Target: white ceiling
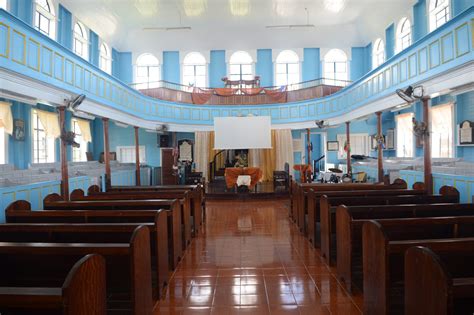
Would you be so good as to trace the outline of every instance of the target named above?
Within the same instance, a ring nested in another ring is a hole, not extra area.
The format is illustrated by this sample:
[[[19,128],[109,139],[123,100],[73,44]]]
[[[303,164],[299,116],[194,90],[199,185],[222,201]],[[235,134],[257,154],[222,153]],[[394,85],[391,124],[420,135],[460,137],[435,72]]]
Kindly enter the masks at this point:
[[[344,8],[339,12],[331,12],[325,5],[325,0],[59,0],[75,16],[107,42],[120,51],[147,52],[157,52],[167,50],[178,50],[182,51],[222,49],[229,50],[267,48],[277,49],[311,47],[331,48],[335,47],[346,48],[354,46],[364,46],[379,36],[383,36],[386,27],[404,16],[411,16],[412,7],[417,0],[330,0],[337,2],[344,1]],[[316,28],[306,29],[266,29],[267,25],[307,24],[305,7],[309,13],[309,24],[314,24]],[[178,26],[189,26],[193,29],[189,31],[144,31],[148,27],[175,27]],[[239,12],[231,12],[231,1],[242,2]]]

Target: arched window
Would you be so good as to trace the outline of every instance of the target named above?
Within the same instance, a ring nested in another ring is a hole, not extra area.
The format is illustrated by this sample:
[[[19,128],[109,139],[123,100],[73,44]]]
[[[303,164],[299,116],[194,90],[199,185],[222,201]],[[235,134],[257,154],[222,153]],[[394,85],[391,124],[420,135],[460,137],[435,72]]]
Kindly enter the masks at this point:
[[[229,61],[229,80],[254,80],[253,67],[253,60],[249,53],[242,51],[238,51],[233,53]]]
[[[278,54],[276,59],[275,78],[275,82],[277,86],[284,86],[299,83],[300,81],[300,69],[299,58],[297,54],[293,51],[289,50],[284,50]]]
[[[103,42],[100,48],[100,68],[104,71],[110,74],[111,72],[111,61],[112,61],[111,57],[111,53],[109,47],[104,43]]]
[[[160,78],[160,66],[159,61],[153,54],[146,53],[139,56],[136,63],[136,83],[137,81],[136,89],[146,89],[151,88],[158,87],[159,82]]]
[[[381,65],[385,60],[385,49],[384,42],[383,40],[379,38],[374,43],[373,51],[373,55],[372,60],[373,58],[373,63],[372,68],[374,69]]]
[[[74,39],[74,52],[78,55],[85,59],[87,59],[88,55],[88,40],[86,28],[80,22],[76,22],[74,26],[74,33],[73,31]]]
[[[54,8],[49,0],[36,0],[35,13],[34,21],[36,29],[50,37],[55,39],[55,17]]]
[[[0,0],[0,9],[8,10],[7,9],[7,0]]]
[[[328,51],[324,57],[324,74],[325,84],[332,85],[340,85],[344,83],[339,81],[348,81],[348,75],[347,56],[343,50],[337,49],[332,49]]]
[[[183,61],[183,85],[193,86],[198,87],[206,87],[206,62],[205,57],[201,54],[197,52],[191,52],[186,55]]]
[[[436,29],[447,22],[450,18],[450,9],[449,0],[431,0],[429,8],[429,16],[430,32]]]
[[[399,52],[405,49],[410,46],[412,42],[412,38],[411,23],[409,19],[405,17],[401,19],[398,25],[397,30],[397,52]]]

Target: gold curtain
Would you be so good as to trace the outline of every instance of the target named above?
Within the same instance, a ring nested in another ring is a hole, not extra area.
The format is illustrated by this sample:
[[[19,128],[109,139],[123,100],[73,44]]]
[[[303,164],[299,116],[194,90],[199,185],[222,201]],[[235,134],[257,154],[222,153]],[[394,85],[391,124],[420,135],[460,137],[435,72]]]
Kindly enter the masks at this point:
[[[250,167],[258,167],[263,171],[262,181],[273,181],[273,172],[276,168],[276,130],[271,130],[271,141],[272,149],[253,149],[249,150],[249,156],[248,158]]]
[[[214,158],[214,156],[221,150],[214,150],[214,131],[210,131],[209,148],[209,162],[212,162]],[[216,169],[224,168],[225,167],[225,163],[226,157],[225,153],[223,153],[219,155],[216,160]]]

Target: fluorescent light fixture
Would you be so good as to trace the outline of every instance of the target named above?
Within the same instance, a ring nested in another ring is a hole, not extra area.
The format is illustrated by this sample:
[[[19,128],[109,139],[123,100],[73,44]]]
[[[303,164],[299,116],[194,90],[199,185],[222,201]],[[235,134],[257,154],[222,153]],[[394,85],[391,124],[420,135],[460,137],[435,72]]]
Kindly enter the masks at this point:
[[[249,14],[250,10],[250,1],[248,0],[229,0],[231,14],[234,16],[245,16]]]
[[[128,128],[129,126],[129,125],[115,121],[114,120],[114,124],[119,127],[124,128]]]
[[[315,25],[311,24],[296,24],[294,25],[270,25],[265,27],[268,29],[306,29],[310,29],[315,28]]]
[[[412,107],[413,103],[403,103],[405,104],[401,104],[394,107],[391,111],[392,112],[397,112],[405,109],[410,108]]]
[[[192,30],[192,28],[188,26],[180,26],[176,27],[146,27],[142,29],[145,31],[187,31]]]
[[[76,111],[74,114],[74,117],[76,117],[88,120],[94,120],[95,118],[96,117],[92,115],[85,112],[80,111]]]
[[[185,14],[189,17],[192,16],[198,16],[202,15],[205,11],[207,7],[207,0],[183,0],[183,5]]]
[[[343,10],[346,5],[346,0],[324,0],[324,5],[326,9],[327,10],[332,12],[337,13]]]
[[[156,0],[133,0],[133,4],[139,13],[143,16],[148,16],[146,17],[152,16],[158,13],[158,1]]]

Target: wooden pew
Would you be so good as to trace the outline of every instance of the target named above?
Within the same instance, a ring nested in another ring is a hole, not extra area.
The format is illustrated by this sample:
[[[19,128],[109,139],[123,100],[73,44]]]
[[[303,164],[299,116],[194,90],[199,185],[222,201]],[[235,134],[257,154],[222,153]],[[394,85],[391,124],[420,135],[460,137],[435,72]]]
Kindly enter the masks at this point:
[[[36,283],[43,283],[47,287],[55,287],[62,278],[62,274],[71,268],[75,261],[85,255],[92,253],[101,255],[105,258],[106,264],[107,300],[109,312],[116,310],[122,313],[131,310],[133,315],[151,315],[153,308],[150,257],[150,246],[149,231],[146,226],[138,226],[132,235],[129,243],[116,243],[112,244],[96,243],[36,243],[0,242],[0,281],[8,286],[11,282],[18,286],[32,286]]]
[[[404,256],[407,249],[414,246],[425,246],[436,252],[441,251],[448,255],[455,254],[458,248],[464,246],[469,246],[470,250],[474,252],[474,225],[471,224],[453,233],[451,228],[451,236],[457,238],[447,238],[449,233],[435,232],[426,225],[422,228],[408,229],[406,223],[402,226],[395,227],[395,233],[391,233],[392,228],[375,221],[369,221],[363,225],[363,249],[364,299],[364,314],[370,315],[403,314],[404,308]]]
[[[56,287],[38,287],[2,286],[0,279],[0,313],[5,315],[28,314],[34,315],[47,314],[52,315],[56,314],[69,315],[106,315],[106,269],[105,259],[101,256],[95,254],[91,254],[84,257],[75,263],[66,276],[64,282]]]
[[[168,241],[172,244],[169,248],[171,257],[173,257],[171,264],[173,270],[177,265],[178,261],[183,257],[182,244],[181,217],[181,208],[178,200],[174,200],[164,199],[160,200],[156,199],[148,200],[100,200],[64,201],[58,194],[51,194],[44,198],[44,209],[49,210],[131,210],[135,211],[142,210],[158,210],[162,209],[166,210],[168,221]]]
[[[188,247],[191,241],[192,231],[191,212],[191,204],[190,193],[189,191],[179,192],[170,191],[160,192],[138,193],[129,192],[117,193],[100,192],[85,196],[83,189],[76,189],[71,192],[70,197],[70,201],[93,200],[139,200],[162,199],[175,199],[179,200],[181,208],[181,215],[183,251]]]
[[[470,315],[474,314],[474,267],[474,255],[473,246],[463,246],[467,243],[460,242],[458,247],[454,253],[450,252],[448,256],[441,252],[434,252],[430,249],[425,247],[413,247],[407,250],[405,256],[405,315]]]
[[[117,210],[112,212],[108,210],[48,210],[32,211],[30,202],[19,200],[10,204],[5,211],[6,223],[78,223],[101,224],[113,224],[111,223],[123,224],[123,229],[131,229],[140,225],[147,225],[151,231],[151,246],[155,246],[151,250],[157,262],[159,272],[160,286],[167,284],[169,280],[169,276],[168,271],[173,271],[179,260],[174,248],[176,242],[169,238],[170,233],[168,229],[168,212],[160,210],[135,210],[131,211],[127,210]]]
[[[407,189],[407,183],[401,179],[396,179],[393,184],[385,185],[382,183],[353,183],[341,184],[313,183],[300,183],[296,184],[294,193],[293,194],[293,201],[296,205],[294,206],[296,211],[296,223],[303,235],[307,233],[305,220],[308,210],[306,193],[311,189],[317,192],[324,191],[346,191],[369,190],[377,190],[400,189]]]
[[[201,229],[206,212],[205,211],[205,192],[204,187],[200,184],[197,185],[170,185],[148,186],[113,186],[108,189],[107,188],[107,192],[116,192],[120,193],[126,192],[130,192],[173,191],[190,191],[192,200],[193,200],[192,205],[193,217],[195,216],[195,221],[200,224],[196,224],[197,232]],[[100,188],[97,186],[91,186],[88,190],[88,195],[94,192],[99,192]]]
[[[316,247],[320,247],[321,240],[320,239],[320,198],[324,195],[331,198],[336,197],[357,197],[361,198],[373,196],[379,196],[383,195],[385,196],[408,195],[425,195],[426,191],[423,189],[417,188],[419,189],[398,189],[376,190],[343,191],[319,191],[317,192],[312,189],[305,193],[307,200],[307,236],[310,242]]]
[[[337,253],[334,246],[337,241],[336,228],[337,230],[336,213],[337,206],[344,204],[348,206],[371,205],[391,205],[414,204],[454,203],[459,203],[459,192],[454,188],[449,189],[442,187],[443,194],[439,195],[409,195],[387,196],[383,195],[379,196],[371,196],[362,198],[358,197],[333,197],[329,198],[325,195],[321,197],[320,202],[321,217],[320,220],[321,254],[326,260],[329,265],[337,261]]]
[[[422,226],[425,222],[424,217],[446,217],[437,221],[432,219],[428,222],[439,222],[439,224],[451,224],[448,222],[456,222],[468,216],[474,216],[474,204],[419,204],[417,205],[400,205],[378,206],[359,206],[349,207],[342,205],[337,208],[336,220],[337,222],[337,270],[338,278],[345,283],[347,290],[351,291],[353,285],[362,288],[362,228],[363,224],[371,220],[375,220],[386,225],[406,224],[413,227]],[[451,216],[457,216],[450,219]]]

